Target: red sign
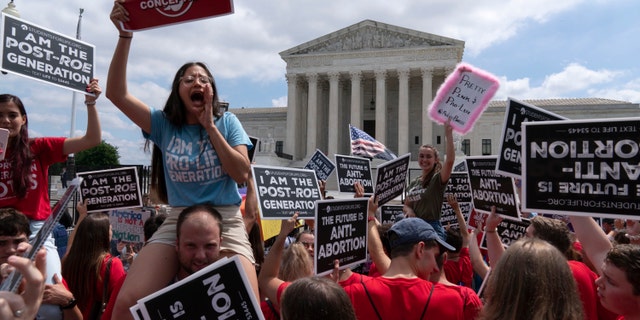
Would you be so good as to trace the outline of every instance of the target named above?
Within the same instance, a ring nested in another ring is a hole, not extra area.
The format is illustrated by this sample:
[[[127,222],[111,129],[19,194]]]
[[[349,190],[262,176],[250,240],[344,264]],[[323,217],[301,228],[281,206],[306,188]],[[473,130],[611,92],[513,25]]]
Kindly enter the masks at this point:
[[[128,31],[136,31],[164,26],[192,21],[214,17],[233,13],[233,0],[131,0],[126,2],[122,5],[128,10],[130,21],[122,24],[122,29]]]

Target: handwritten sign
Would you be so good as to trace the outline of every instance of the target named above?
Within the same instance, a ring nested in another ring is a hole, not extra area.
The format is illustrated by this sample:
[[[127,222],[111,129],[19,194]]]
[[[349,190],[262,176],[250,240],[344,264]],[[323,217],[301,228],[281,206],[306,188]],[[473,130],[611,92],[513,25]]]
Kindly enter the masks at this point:
[[[85,94],[86,88],[94,74],[94,62],[95,46],[66,36],[9,15],[2,13],[2,38],[0,48],[0,54],[2,58],[0,68],[4,71],[13,73]]]
[[[123,4],[129,13],[129,21],[125,22],[121,22],[122,29],[128,31],[137,31],[188,22],[230,14],[234,12],[233,1],[229,0],[206,0],[202,1],[188,0],[160,1],[136,0],[128,0]]]
[[[637,219],[640,208],[640,170],[637,166],[640,162],[640,118],[571,120],[557,121],[529,122],[523,123],[523,165],[522,196],[523,210],[544,213],[554,213],[568,215],[599,216],[611,218]]]
[[[314,267],[316,275],[320,276],[333,272],[333,261],[338,258],[341,267],[355,265],[366,261],[367,255],[367,219],[368,199],[364,198],[342,200],[323,200],[317,202],[315,232],[315,248]]]
[[[429,115],[433,121],[443,124],[450,119],[453,130],[461,134],[466,134],[471,130],[474,124],[486,108],[491,99],[499,88],[499,82],[496,77],[482,70],[476,68],[464,63],[460,63],[452,73],[446,78],[444,82],[438,90],[436,95],[429,107]]]
[[[529,104],[510,98],[507,101],[500,147],[500,155],[496,167],[496,171],[505,176],[509,176],[517,179],[521,179],[521,148],[522,142],[521,125],[523,122],[538,121],[562,120],[566,118]]]
[[[320,180],[326,181],[330,175],[335,169],[335,164],[323,153],[317,149],[313,156],[312,156],[308,162],[304,167],[304,169],[308,169],[313,170],[316,174],[317,178]]]
[[[508,219],[520,220],[520,209],[515,192],[515,186],[512,178],[503,176],[496,172],[495,168],[497,157],[493,156],[480,156],[478,157],[467,157],[466,159],[470,183],[473,199],[473,203],[475,210],[486,213],[491,213],[491,206],[496,206],[496,213]]]
[[[133,314],[144,319],[264,319],[263,315],[238,257],[224,258],[161,290],[139,300],[136,308],[131,309]]]
[[[113,238],[127,242],[134,243],[144,243],[144,223],[151,215],[151,210],[147,209],[120,209],[118,210],[111,210],[109,213],[109,218],[113,232]]]
[[[384,163],[378,166],[376,183],[375,194],[378,199],[378,205],[382,205],[399,196],[403,193],[406,185],[407,174],[410,158],[410,154],[406,154],[393,160]]]
[[[339,192],[348,192],[355,193],[354,183],[359,182],[364,188],[365,193],[374,193],[370,161],[371,160],[363,158],[350,156],[338,155],[336,153],[335,157],[337,172],[338,186]]]
[[[313,218],[315,213],[315,200],[321,200],[318,182],[314,171],[305,169],[297,169],[256,165],[252,165],[253,178],[260,209],[261,219],[287,219],[297,212],[301,219]]]
[[[80,188],[81,199],[86,199],[88,212],[90,212],[137,207],[142,207],[142,203],[136,166],[123,168],[77,173],[83,179]]]

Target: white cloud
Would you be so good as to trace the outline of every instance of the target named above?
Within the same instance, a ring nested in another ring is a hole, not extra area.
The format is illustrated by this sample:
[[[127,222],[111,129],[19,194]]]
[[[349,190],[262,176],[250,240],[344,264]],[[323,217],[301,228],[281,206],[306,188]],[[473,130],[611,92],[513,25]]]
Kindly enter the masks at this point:
[[[272,107],[287,107],[288,98],[287,96],[283,96],[281,97],[276,99],[272,99]]]

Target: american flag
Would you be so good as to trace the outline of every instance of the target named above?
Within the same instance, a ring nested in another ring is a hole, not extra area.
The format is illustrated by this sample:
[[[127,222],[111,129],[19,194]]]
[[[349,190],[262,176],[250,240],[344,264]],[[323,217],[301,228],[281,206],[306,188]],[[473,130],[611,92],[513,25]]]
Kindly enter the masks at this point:
[[[351,151],[352,155],[362,156],[370,158],[377,158],[387,160],[392,160],[398,157],[390,151],[381,143],[363,131],[349,124],[351,140]]]

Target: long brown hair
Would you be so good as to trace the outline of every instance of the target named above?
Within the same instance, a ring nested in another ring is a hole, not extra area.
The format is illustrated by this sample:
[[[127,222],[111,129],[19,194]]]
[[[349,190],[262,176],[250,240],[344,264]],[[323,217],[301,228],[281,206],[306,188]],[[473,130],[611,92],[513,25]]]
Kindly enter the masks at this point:
[[[180,81],[187,69],[193,66],[198,66],[204,69],[210,79],[213,93],[213,114],[216,119],[220,118],[223,114],[221,108],[214,77],[206,65],[201,62],[188,62],[179,68],[174,77],[172,84],[172,89],[163,109],[164,115],[171,124],[177,127],[181,127],[186,124],[187,118],[186,109],[184,103],[180,97],[179,92]],[[150,184],[151,188],[156,194],[158,200],[164,203],[168,203],[168,199],[164,172],[163,167],[162,152],[158,146],[153,145],[151,165],[151,171]],[[149,150],[151,143],[148,139],[145,144],[145,150]],[[203,134],[203,138],[206,138],[206,134]]]
[[[105,213],[92,213],[82,220],[80,224],[76,227],[76,233],[69,251],[62,261],[62,275],[66,280],[71,291],[76,299],[81,310],[91,307],[89,299],[93,296],[96,291],[96,286],[101,277],[100,273],[103,260],[110,250],[110,239],[109,235],[110,227],[109,216]]]
[[[432,149],[435,157],[434,166],[427,174],[422,176],[422,188],[426,188],[433,177],[437,172],[441,171],[442,167],[442,163],[440,161],[439,155],[439,151],[432,145],[423,145],[419,148]]]
[[[34,157],[31,153],[30,144],[28,133],[28,119],[25,107],[21,100],[17,96],[9,94],[0,94],[0,103],[8,103],[12,102],[19,108],[21,116],[24,116],[26,122],[22,126],[18,135],[10,138],[7,147],[10,152],[9,158],[5,160],[11,164],[12,179],[14,194],[19,198],[24,198],[31,184],[31,163]]]

